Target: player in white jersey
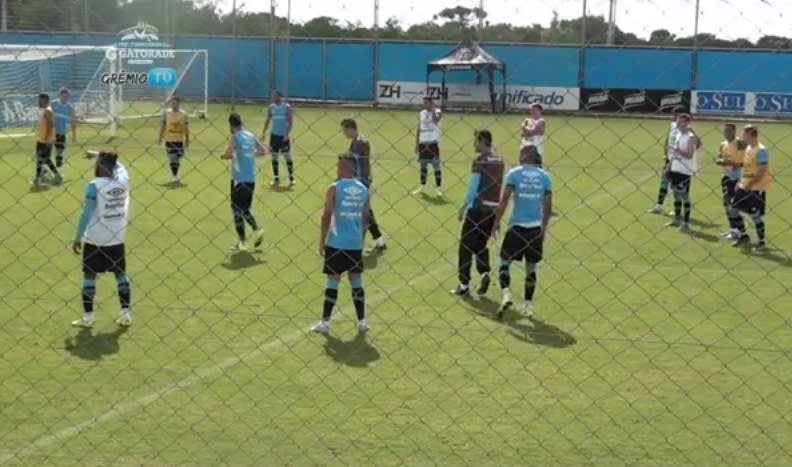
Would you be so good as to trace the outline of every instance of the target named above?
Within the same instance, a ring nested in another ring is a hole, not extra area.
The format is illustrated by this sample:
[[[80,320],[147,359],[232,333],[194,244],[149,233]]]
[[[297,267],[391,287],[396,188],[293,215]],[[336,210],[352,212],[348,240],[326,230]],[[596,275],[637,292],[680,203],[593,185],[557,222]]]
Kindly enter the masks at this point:
[[[546,123],[543,114],[543,106],[537,102],[530,105],[530,117],[525,119],[521,126],[521,148],[529,146],[535,146],[539,156],[539,161],[538,166],[541,168],[544,154],[544,145],[546,141]]]
[[[96,276],[101,273],[114,272],[117,283],[121,312],[116,324],[125,327],[131,325],[130,305],[131,301],[130,283],[126,271],[126,263],[124,242],[128,220],[129,200],[129,175],[115,153],[90,151],[89,154],[96,156],[95,173],[96,178],[87,184],[86,197],[72,248],[75,254],[82,254],[82,268],[84,276],[82,287],[83,318],[73,321],[73,326],[89,328],[94,324],[93,308],[96,291]]]
[[[416,145],[415,150],[419,158],[420,170],[420,185],[412,194],[417,194],[422,193],[427,182],[428,166],[431,164],[433,168],[435,181],[437,192],[437,196],[442,196],[441,185],[442,187],[442,178],[440,158],[439,140],[441,135],[440,122],[442,115],[441,110],[436,107],[432,98],[427,96],[423,100],[424,107],[419,114],[419,121],[416,136]]]
[[[667,175],[669,168],[670,159],[673,153],[678,133],[677,124],[679,116],[684,113],[683,107],[675,107],[673,110],[673,115],[664,145],[664,158],[663,167],[661,171],[661,176],[660,185],[657,198],[656,203],[648,212],[658,214],[663,212],[663,205],[669,189],[669,181]]]
[[[673,220],[667,225],[675,227],[679,227],[681,231],[688,232],[692,205],[690,197],[691,180],[697,170],[696,152],[700,146],[700,141],[690,127],[691,117],[687,114],[681,114],[677,122],[677,134],[669,161],[669,169],[667,175],[674,197],[674,203]]]

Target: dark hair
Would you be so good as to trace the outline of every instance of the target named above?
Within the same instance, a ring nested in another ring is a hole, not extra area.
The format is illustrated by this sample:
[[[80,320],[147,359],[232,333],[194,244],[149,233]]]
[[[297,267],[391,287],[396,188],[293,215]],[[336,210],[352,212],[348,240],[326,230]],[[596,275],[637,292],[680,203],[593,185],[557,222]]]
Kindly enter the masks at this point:
[[[65,87],[64,87],[60,89],[58,94],[60,95],[67,94],[67,95],[71,94],[69,89]]]
[[[283,97],[283,93],[279,90],[273,90],[273,96]]]
[[[522,147],[519,154],[520,161],[522,164],[525,157],[526,159],[530,158],[530,162],[536,163],[540,160],[538,149],[536,146],[531,144],[532,145],[527,145]]]
[[[341,127],[342,127],[346,129],[352,129],[357,130],[357,124],[355,120],[351,118],[346,118],[341,121]]]
[[[536,108],[541,111],[543,111],[543,107],[540,103],[536,102],[535,102],[530,105],[530,108]]]
[[[692,121],[692,117],[690,114],[686,113],[682,113],[678,115],[678,118],[680,118],[689,122]]]
[[[435,99],[431,96],[427,95],[423,97],[423,100],[426,101],[432,101]]]
[[[751,125],[746,125],[744,129],[744,133],[745,131],[753,137],[758,137],[759,133],[759,129]]]
[[[732,130],[736,130],[736,125],[732,123],[726,123],[724,126],[724,127]]]
[[[99,165],[107,170],[111,172],[116,168],[118,157],[117,153],[113,152],[100,151],[97,156],[97,160]]]
[[[169,101],[178,102],[180,103],[181,100],[180,97],[176,96],[172,96]]]
[[[38,96],[39,99],[45,99],[49,100],[50,97],[49,94],[45,93],[40,93]]]
[[[237,113],[231,113],[229,116],[228,121],[230,125],[234,127],[238,127],[242,125],[242,121],[241,116]]]
[[[474,134],[476,139],[481,142],[485,143],[486,145],[491,146],[493,139],[491,132],[487,129],[479,129],[481,130],[476,130]]]
[[[681,114],[685,112],[685,108],[682,106],[674,106],[672,113],[676,115]]]

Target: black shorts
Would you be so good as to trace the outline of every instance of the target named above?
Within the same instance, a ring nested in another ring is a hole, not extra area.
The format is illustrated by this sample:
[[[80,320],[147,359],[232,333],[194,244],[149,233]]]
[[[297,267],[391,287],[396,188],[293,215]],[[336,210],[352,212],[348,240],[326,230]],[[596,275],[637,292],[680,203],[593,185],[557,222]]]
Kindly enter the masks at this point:
[[[329,246],[325,246],[323,273],[329,275],[339,275],[345,273],[358,274],[362,273],[364,269],[362,253],[362,250],[343,250],[334,248]]]
[[[495,215],[495,210],[486,208],[471,208],[468,211],[463,222],[460,241],[462,246],[475,253],[485,250],[494,229]]]
[[[742,212],[752,215],[764,215],[766,208],[766,192],[753,190],[749,191],[738,188],[735,192],[732,202],[732,207]]]
[[[437,142],[433,142],[431,143],[419,143],[418,150],[418,155],[420,160],[432,160],[436,159],[440,157],[440,151],[439,146]]]
[[[271,134],[269,143],[270,149],[272,154],[286,153],[290,152],[290,141],[288,137],[277,135]]]
[[[251,182],[239,182],[231,180],[230,198],[233,211],[245,212],[251,208],[252,204],[255,186],[255,183]]]
[[[119,273],[124,273],[126,270],[125,245],[123,244],[108,246],[98,246],[87,243],[83,244],[82,265],[82,269],[84,273],[91,274],[96,274],[108,272]]]
[[[689,175],[671,171],[667,175],[670,184],[674,190],[682,192],[689,192],[691,185],[691,175]]]
[[[183,156],[185,152],[184,146],[184,142],[165,142],[165,146],[166,152],[169,156],[173,156],[179,158]]]
[[[543,235],[540,227],[528,228],[516,226],[512,226],[506,233],[501,246],[500,255],[500,259],[511,261],[519,261],[524,260],[529,263],[537,263],[541,261],[543,257]]]
[[[721,180],[721,184],[723,200],[727,205],[731,203],[735,195],[738,181],[727,176],[723,176]]]
[[[55,135],[55,140],[54,147],[61,150],[65,149],[66,145],[66,135],[64,134],[59,134],[59,133]]]
[[[36,158],[41,161],[46,161],[51,159],[52,153],[52,144],[37,142],[35,148]]]

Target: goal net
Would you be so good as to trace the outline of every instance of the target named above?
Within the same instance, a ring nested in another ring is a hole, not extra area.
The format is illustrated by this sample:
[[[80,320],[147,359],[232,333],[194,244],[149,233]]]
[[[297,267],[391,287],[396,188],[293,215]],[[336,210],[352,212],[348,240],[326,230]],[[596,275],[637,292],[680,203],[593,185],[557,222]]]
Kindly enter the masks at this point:
[[[47,91],[54,99],[60,88],[69,88],[79,121],[107,125],[112,135],[124,120],[154,116],[160,113],[168,99],[176,95],[183,100],[183,109],[201,117],[207,113],[208,91],[207,73],[208,59],[206,50],[124,48],[111,46],[43,45],[0,45],[0,126],[6,134],[22,134],[24,129],[32,127],[38,117],[37,108],[37,94]]]

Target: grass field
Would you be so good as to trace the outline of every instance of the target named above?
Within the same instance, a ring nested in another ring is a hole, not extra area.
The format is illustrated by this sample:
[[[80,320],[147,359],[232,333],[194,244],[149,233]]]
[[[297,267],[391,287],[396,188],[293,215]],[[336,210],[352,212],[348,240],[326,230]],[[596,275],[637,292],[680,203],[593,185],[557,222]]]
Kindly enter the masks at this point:
[[[559,216],[553,220],[539,277],[535,320],[493,321],[497,286],[486,301],[466,302],[452,298],[459,226],[456,216],[469,172],[472,128],[491,127],[499,153],[516,162],[518,116],[446,115],[443,146],[447,201],[409,196],[418,179],[412,153],[414,112],[298,108],[294,143],[299,183],[293,191],[258,190],[254,210],[268,230],[265,250],[229,258],[227,250],[234,240],[228,200],[229,167],[217,158],[227,141],[226,107],[216,106],[208,119],[192,121],[193,143],[184,165],[184,187],[170,188],[163,151],[155,144],[157,122],[128,123],[115,143],[131,173],[133,185],[127,259],[133,286],[134,327],[122,333],[111,323],[117,312],[114,279],[104,276],[98,283],[97,324],[92,332],[77,332],[68,323],[80,315],[78,258],[68,251],[92,165],[72,149],[64,186],[30,192],[32,140],[0,139],[0,465],[201,465],[494,465],[697,465],[792,465],[791,352],[792,210],[788,125],[762,125],[776,181],[769,195],[768,235],[771,248],[763,255],[738,251],[716,238],[725,223],[719,192],[719,170],[708,160],[693,185],[695,231],[688,235],[663,227],[666,217],[643,214],[653,203],[666,121],[551,117],[547,154]],[[334,155],[347,148],[336,124],[346,115],[356,115],[374,150],[375,210],[390,242],[385,255],[367,259],[366,287],[372,332],[356,338],[348,286],[343,284],[331,338],[307,333],[320,312],[324,281],[317,252],[322,194],[334,175]],[[718,123],[698,122],[708,149],[720,142]],[[104,136],[82,128],[81,144],[96,148]],[[253,128],[261,126],[260,109],[247,107],[241,111]],[[261,160],[260,187],[271,177],[268,160]],[[515,267],[515,291],[523,274]]]

